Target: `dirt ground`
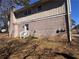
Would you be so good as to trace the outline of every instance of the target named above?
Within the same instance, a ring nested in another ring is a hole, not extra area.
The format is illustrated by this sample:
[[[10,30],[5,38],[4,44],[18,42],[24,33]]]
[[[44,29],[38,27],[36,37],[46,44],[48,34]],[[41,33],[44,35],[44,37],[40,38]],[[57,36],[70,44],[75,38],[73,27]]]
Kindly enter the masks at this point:
[[[63,36],[62,38],[62,34],[60,38],[59,37],[55,37],[55,39],[54,37],[49,39],[47,38],[40,39],[32,37],[29,37],[25,39],[17,39],[19,38],[16,39],[12,38],[8,38],[8,35],[6,34],[0,34],[0,59],[79,59],[79,36],[72,35],[72,42],[70,43],[68,43],[66,38]],[[53,38],[55,40],[52,41]]]

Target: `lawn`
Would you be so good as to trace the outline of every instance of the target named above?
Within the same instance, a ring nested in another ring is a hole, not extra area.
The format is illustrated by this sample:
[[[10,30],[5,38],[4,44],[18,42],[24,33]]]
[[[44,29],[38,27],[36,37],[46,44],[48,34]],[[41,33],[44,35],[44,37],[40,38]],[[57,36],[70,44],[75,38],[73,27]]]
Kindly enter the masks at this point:
[[[0,59],[79,59],[79,51],[78,53],[79,49],[79,40],[78,42],[79,37],[73,37],[75,36],[72,37],[73,39],[71,43],[72,44],[67,43],[67,39],[63,36],[65,35],[61,36],[63,35],[59,36],[56,36],[49,39],[47,38],[39,38],[41,39],[29,37],[25,39],[17,39],[19,38],[16,39],[12,38],[8,38],[6,34],[6,36],[4,35],[3,34],[1,38],[0,36]]]

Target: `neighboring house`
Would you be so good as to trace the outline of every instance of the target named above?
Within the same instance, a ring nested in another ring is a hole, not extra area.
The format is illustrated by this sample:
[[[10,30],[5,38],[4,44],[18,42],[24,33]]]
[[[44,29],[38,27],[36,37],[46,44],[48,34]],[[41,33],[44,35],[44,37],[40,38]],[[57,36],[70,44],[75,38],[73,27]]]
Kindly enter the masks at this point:
[[[76,33],[77,34],[78,33],[79,35],[79,24],[77,25],[75,25],[72,29],[72,33]]]
[[[69,20],[68,16],[70,16],[70,3],[68,7],[67,2],[68,1],[69,3],[69,0],[44,0],[37,2],[33,4],[29,7],[27,8],[23,8],[14,12],[15,13],[11,12],[10,19],[9,35],[9,36],[14,37],[19,37],[20,33],[24,30],[24,26],[26,26],[26,30],[28,31],[29,35],[33,35],[39,37],[43,37],[54,36],[60,33],[61,32],[67,32],[68,35],[69,33],[68,29],[69,31]]]

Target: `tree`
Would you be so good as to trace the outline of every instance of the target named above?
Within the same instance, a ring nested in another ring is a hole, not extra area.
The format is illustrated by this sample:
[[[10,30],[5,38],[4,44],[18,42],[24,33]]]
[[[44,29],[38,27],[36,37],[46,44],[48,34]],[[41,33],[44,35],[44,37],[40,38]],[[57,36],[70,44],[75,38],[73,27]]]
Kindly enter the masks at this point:
[[[75,20],[71,19],[72,25],[75,25]]]
[[[76,24],[75,20],[71,19],[71,27],[74,27]]]
[[[22,6],[26,7],[24,6],[29,6],[30,4],[29,5],[30,0],[0,0],[0,10],[4,11],[1,13],[5,13],[6,15],[6,12],[11,10],[13,5],[15,7],[17,5]]]
[[[12,1],[18,5],[22,5],[25,6],[29,5],[30,0],[14,0]]]
[[[78,25],[77,23],[76,28],[79,29],[79,24]]]
[[[6,2],[10,4],[8,5],[11,5],[15,3],[15,4],[19,5],[23,5],[24,6],[29,4],[30,0],[0,0],[0,4],[6,3]]]
[[[30,2],[30,0],[0,0],[0,16],[2,16],[2,15],[5,16],[5,17],[2,18],[5,18],[4,24],[5,23],[5,25],[7,25],[7,26],[4,26],[5,28],[8,28],[8,24],[7,23],[8,21],[6,22],[6,20],[8,20],[8,15],[10,13],[10,11],[12,11],[12,8],[14,6],[15,7],[16,5],[20,5],[20,6],[29,6],[29,2]],[[7,16],[7,17],[6,17]]]

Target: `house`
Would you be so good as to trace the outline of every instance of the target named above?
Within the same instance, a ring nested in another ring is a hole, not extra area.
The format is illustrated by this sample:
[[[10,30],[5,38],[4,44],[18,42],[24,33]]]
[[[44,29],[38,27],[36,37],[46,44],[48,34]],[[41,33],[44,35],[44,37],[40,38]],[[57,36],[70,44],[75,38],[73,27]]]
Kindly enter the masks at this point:
[[[43,37],[54,36],[60,33],[61,32],[66,32],[70,40],[70,22],[69,17],[70,19],[70,12],[71,12],[70,8],[71,10],[70,5],[70,0],[43,0],[38,2],[37,2],[26,8],[23,8],[19,10],[17,10],[13,12],[11,12],[10,19],[9,34],[9,36],[14,37],[19,37],[21,32],[25,29],[27,32],[28,30],[28,35],[33,35],[37,37]]]
[[[79,34],[79,24],[75,25],[72,29],[72,33],[77,34]]]

